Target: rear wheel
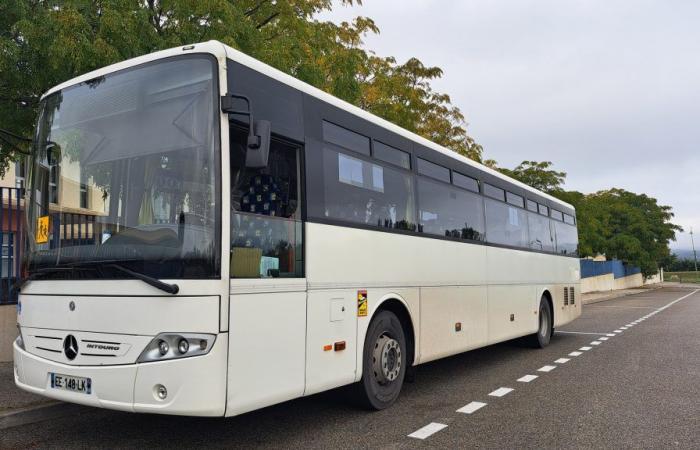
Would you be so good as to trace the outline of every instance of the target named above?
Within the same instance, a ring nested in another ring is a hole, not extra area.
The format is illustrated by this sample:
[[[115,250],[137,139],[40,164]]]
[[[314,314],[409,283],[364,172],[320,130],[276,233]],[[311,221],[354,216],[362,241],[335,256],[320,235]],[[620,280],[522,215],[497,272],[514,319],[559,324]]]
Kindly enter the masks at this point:
[[[392,405],[398,397],[406,374],[406,341],[402,326],[396,315],[389,311],[381,311],[373,319],[368,328],[363,351],[363,375],[359,387],[364,405],[369,408],[379,410],[384,409]]]
[[[536,333],[528,336],[528,342],[532,347],[539,348],[543,348],[547,346],[551,339],[553,329],[552,312],[548,299],[543,295],[540,301],[538,319],[538,329]]]

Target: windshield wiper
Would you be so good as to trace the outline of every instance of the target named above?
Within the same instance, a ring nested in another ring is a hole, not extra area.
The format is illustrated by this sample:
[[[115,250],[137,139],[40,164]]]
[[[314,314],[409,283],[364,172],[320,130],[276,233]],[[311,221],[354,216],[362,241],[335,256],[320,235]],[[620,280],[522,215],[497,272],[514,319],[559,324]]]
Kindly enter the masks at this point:
[[[166,283],[154,277],[141,273],[133,271],[129,269],[118,264],[108,264],[104,267],[110,267],[114,268],[135,278],[141,280],[150,285],[163,291],[173,295],[177,294],[179,291],[179,286],[176,284],[172,284]]]
[[[65,266],[43,268],[32,271],[29,275],[16,283],[13,288],[19,290],[28,282],[35,279],[39,275],[51,272],[55,272],[72,271],[76,269],[98,270],[94,263],[103,263],[105,267],[110,267],[118,270],[134,278],[141,280],[154,287],[170,294],[174,295],[179,292],[179,285],[166,283],[154,277],[131,270],[123,266],[110,262],[105,265],[106,261],[97,261],[90,263],[76,263]]]

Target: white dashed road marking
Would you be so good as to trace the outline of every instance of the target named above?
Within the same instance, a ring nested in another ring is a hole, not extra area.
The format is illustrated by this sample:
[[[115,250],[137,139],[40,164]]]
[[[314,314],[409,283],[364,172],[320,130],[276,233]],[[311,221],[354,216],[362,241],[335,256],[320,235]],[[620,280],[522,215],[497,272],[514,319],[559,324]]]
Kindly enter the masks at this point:
[[[447,425],[433,422],[408,435],[410,437],[423,440],[435,433],[447,427]]]
[[[555,366],[550,365],[546,365],[538,369],[538,371],[543,372],[549,372],[555,369],[557,367]]]
[[[488,404],[481,402],[473,401],[459,409],[456,412],[468,414],[471,414],[475,412]]]
[[[502,397],[513,391],[514,389],[506,387],[502,387],[488,394],[489,396],[498,397]]]
[[[583,346],[585,347],[581,347],[579,350],[583,351],[587,351],[592,349],[592,347],[588,346]]]
[[[613,333],[609,333],[605,335],[608,337],[612,337],[617,336]]]
[[[556,330],[555,333],[572,334],[591,335],[604,335],[605,333],[588,332],[572,331],[564,331]]]
[[[618,334],[623,332],[622,330],[618,329],[617,329],[612,332],[614,333],[618,333]]]
[[[539,377],[536,375],[530,375],[528,374],[516,380],[519,382],[528,383]]]
[[[592,345],[596,346],[601,344],[603,342],[599,341],[593,341],[589,344]]]
[[[600,341],[606,341],[610,338],[606,337],[601,337],[597,339]]]
[[[569,352],[569,356],[573,356],[574,357],[579,356],[583,353],[579,351],[574,351],[570,353]]]
[[[566,363],[571,359],[565,358],[560,358],[554,361],[554,362],[558,364],[562,364]]]

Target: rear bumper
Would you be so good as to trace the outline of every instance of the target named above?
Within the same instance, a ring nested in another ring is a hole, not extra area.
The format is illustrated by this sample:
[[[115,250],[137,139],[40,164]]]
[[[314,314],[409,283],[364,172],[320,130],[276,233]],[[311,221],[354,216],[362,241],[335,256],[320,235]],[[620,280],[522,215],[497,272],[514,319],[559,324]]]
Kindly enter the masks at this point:
[[[218,336],[215,344],[207,355],[167,361],[137,364],[105,366],[71,366],[48,360],[29,353],[13,343],[14,363],[14,376],[16,385],[23,390],[57,400],[97,407],[133,412],[199,416],[223,416],[225,412],[226,394],[226,375],[228,335],[224,333]],[[54,389],[50,385],[50,372],[92,379],[92,391],[90,395]],[[167,388],[168,396],[164,401],[157,398],[155,388],[159,383]]]

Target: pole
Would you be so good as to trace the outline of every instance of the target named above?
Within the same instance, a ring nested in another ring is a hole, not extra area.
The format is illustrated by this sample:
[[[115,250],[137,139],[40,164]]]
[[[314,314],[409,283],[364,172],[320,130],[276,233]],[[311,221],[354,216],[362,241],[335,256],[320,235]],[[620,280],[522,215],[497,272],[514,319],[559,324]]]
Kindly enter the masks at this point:
[[[694,244],[693,231],[691,226],[690,231],[691,242],[694,258],[694,265],[695,271],[697,274],[698,270],[697,261],[697,256]]]

